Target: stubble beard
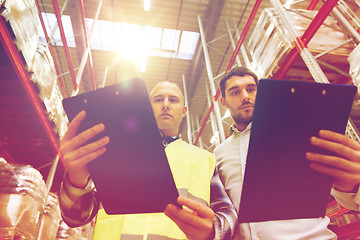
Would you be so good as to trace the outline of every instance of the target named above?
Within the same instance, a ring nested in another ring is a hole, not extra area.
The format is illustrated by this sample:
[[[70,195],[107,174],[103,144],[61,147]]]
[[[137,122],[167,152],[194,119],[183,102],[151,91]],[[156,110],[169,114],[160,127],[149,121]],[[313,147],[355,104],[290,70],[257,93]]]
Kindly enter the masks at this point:
[[[248,125],[252,120],[253,114],[252,110],[251,112],[243,113],[241,113],[241,112],[234,116],[233,117],[234,122],[239,125]]]

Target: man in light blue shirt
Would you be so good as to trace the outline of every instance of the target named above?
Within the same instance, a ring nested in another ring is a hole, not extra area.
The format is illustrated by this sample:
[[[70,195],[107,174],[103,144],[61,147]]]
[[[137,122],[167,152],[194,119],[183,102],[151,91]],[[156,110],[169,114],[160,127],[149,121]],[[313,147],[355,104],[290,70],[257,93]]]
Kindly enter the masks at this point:
[[[220,82],[221,97],[220,100],[223,106],[229,110],[235,123],[230,128],[232,135],[216,148],[214,152],[216,156],[217,166],[221,180],[225,187],[237,211],[239,210],[240,200],[241,195],[251,128],[251,124],[256,96],[257,90],[258,78],[254,73],[247,69],[242,67],[238,67],[228,72]],[[311,162],[310,166],[318,171],[334,177],[332,194],[341,205],[350,209],[360,211],[360,192],[359,188],[360,178],[360,145],[343,135],[329,131],[321,130],[318,136],[311,137],[310,141],[313,145],[336,153],[338,157],[324,155],[313,153],[307,153],[306,158]],[[282,239],[286,240],[293,239],[337,239],[337,236],[327,228],[330,221],[328,217],[320,218],[300,219],[271,221],[239,224],[239,230],[235,239],[272,239],[277,240]]]

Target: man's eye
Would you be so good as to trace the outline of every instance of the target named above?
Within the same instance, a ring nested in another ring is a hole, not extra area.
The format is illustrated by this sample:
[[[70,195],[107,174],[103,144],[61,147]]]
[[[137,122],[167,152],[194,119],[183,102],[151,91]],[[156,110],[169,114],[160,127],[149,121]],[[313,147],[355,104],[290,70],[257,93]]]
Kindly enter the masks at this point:
[[[230,93],[232,94],[230,95],[238,95],[240,91],[234,91]]]
[[[161,102],[163,100],[159,98],[158,99],[154,99],[154,102]]]

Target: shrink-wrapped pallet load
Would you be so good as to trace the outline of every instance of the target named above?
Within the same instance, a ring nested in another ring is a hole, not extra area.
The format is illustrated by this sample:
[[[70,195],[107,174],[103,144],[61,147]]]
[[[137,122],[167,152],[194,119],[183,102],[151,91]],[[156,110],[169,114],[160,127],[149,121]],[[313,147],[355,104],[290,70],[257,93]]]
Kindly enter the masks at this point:
[[[28,165],[23,165],[0,163],[0,239],[22,239],[31,240],[35,239],[39,218],[43,211],[45,202],[45,194],[46,190],[45,183],[40,173],[32,167]]]
[[[54,64],[49,50],[47,46],[43,44],[39,44],[36,49],[36,51],[32,60],[30,71],[30,79],[34,84],[34,88],[40,99],[50,99],[53,89],[56,84],[57,79],[56,78],[56,74]]]
[[[24,63],[27,68],[31,68],[31,64],[37,48],[39,41],[39,31],[40,23],[37,9],[36,4],[34,0],[6,0],[1,6],[1,16],[5,19],[5,23],[11,36],[13,37],[13,41],[15,45],[19,51],[19,55],[23,58]]]
[[[38,235],[38,240],[55,240],[61,219],[59,203],[58,197],[57,195],[53,193],[49,193],[46,203],[43,215],[41,219],[41,222]]]
[[[62,101],[63,97],[57,84],[57,78],[53,60],[50,53],[49,48],[43,44],[39,44],[38,46],[31,65],[30,73],[30,78],[33,83],[34,88],[44,105],[50,122],[53,126],[54,132],[61,138],[65,134],[67,127],[67,121],[68,121],[62,106]]]
[[[59,240],[87,240],[91,239],[94,227],[94,223],[93,221],[83,226],[78,227],[74,228],[70,228],[64,221],[61,221],[60,224],[57,234],[56,239]]]

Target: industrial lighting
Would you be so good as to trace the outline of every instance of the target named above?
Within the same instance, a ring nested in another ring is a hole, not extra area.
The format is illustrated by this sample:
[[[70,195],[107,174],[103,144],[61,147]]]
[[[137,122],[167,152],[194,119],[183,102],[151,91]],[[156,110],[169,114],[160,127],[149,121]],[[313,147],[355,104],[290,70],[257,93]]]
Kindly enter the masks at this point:
[[[146,11],[150,11],[150,4],[151,0],[144,0],[144,10]]]

